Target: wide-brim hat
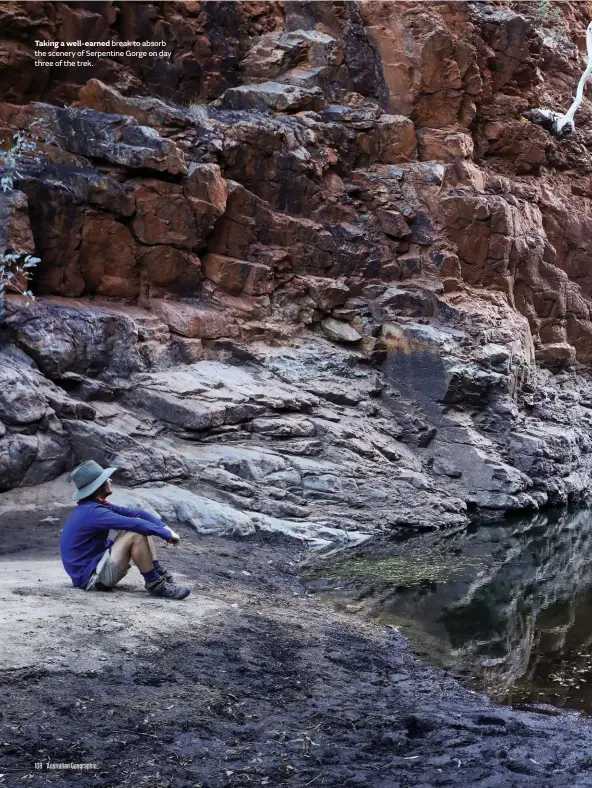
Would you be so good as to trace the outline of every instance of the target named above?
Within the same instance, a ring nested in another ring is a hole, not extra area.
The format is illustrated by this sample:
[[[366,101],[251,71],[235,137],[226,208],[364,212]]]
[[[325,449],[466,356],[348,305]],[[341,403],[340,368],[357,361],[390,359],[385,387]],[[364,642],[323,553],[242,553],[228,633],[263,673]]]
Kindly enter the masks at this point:
[[[75,468],[71,473],[71,479],[77,488],[72,497],[73,501],[78,501],[89,496],[101,487],[104,483],[119,468],[115,467],[110,467],[104,470],[96,461],[90,460],[82,463]]]

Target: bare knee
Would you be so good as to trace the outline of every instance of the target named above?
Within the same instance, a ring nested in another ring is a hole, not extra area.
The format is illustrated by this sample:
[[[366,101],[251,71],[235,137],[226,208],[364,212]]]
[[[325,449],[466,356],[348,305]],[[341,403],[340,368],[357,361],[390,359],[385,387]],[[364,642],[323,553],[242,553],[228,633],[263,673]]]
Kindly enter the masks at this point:
[[[132,538],[136,536],[136,533],[131,531],[125,530],[119,530],[115,538],[114,542],[127,540]]]
[[[141,542],[143,540],[147,540],[148,537],[142,534],[136,532],[130,531],[121,531],[115,539],[114,544],[124,543],[123,542],[132,544],[133,543]]]
[[[111,548],[111,554],[116,563],[121,564],[129,563],[133,553],[147,545],[146,537],[135,532],[127,531],[122,531],[117,536]]]

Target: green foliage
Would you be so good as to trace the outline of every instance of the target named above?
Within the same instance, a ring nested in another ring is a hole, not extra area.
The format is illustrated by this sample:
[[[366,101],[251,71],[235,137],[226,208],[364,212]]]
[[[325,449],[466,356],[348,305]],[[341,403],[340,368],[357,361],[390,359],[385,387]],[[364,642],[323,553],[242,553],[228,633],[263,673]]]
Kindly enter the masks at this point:
[[[56,142],[54,136],[49,130],[44,119],[40,119],[32,122],[26,130],[19,130],[13,135],[10,147],[5,151],[0,151],[0,158],[2,165],[0,172],[0,191],[6,192],[13,190],[15,181],[20,175],[17,167],[20,156],[29,155],[37,150],[40,141],[50,145]]]
[[[22,294],[33,297],[32,292],[21,286],[19,282],[19,277],[27,277],[29,270],[34,267],[40,262],[40,258],[20,252],[4,252],[0,254],[0,301],[4,295],[5,287],[9,283]]]
[[[563,21],[563,15],[560,9],[556,8],[551,8],[551,0],[539,0],[538,11],[538,15],[541,23],[550,22],[557,24]]]
[[[508,8],[519,13],[525,13],[534,15],[539,25],[545,24],[543,23],[560,25],[565,20],[562,12],[559,7],[552,8],[552,4],[551,0],[536,0],[536,3],[531,0],[508,0],[507,5]]]
[[[0,151],[0,191],[6,193],[13,191],[16,179],[21,175],[18,170],[19,158],[24,155],[30,155],[36,151],[41,137],[46,142],[53,142],[53,136],[45,127],[45,120],[34,121],[26,130],[19,130],[13,135],[11,144],[6,151]],[[27,287],[29,273],[40,261],[40,259],[23,251],[0,248],[0,318],[3,313],[3,304],[4,296],[7,285],[23,295],[33,298],[33,294]]]

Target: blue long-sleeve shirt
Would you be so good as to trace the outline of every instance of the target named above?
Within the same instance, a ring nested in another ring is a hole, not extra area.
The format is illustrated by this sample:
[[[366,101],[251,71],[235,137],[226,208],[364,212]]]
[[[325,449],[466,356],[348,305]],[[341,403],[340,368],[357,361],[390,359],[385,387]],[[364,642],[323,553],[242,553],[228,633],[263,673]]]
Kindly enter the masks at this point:
[[[110,549],[113,541],[108,538],[110,530],[125,530],[147,535],[159,536],[168,542],[171,536],[171,532],[162,521],[150,513],[140,510],[134,510],[95,500],[81,501],[65,523],[60,539],[60,547],[62,562],[75,587],[86,587],[93,572],[105,551]]]

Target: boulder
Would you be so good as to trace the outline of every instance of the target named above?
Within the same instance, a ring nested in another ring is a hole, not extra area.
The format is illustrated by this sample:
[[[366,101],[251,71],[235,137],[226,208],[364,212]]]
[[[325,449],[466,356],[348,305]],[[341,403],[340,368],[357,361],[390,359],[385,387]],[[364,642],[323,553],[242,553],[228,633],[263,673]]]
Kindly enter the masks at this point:
[[[94,422],[64,419],[63,423],[68,435],[76,461],[94,460],[103,466],[117,466],[119,475],[128,482],[137,484],[152,480],[162,480],[180,478],[187,475],[187,470],[182,458],[170,449],[163,450],[152,444],[148,447],[143,443],[118,429]]]
[[[272,292],[274,288],[273,270],[266,265],[239,260],[216,254],[208,254],[203,260],[203,269],[206,277],[232,293],[239,293],[244,292],[250,295],[261,295]]]
[[[349,287],[342,282],[337,280],[324,277],[310,276],[300,278],[305,285],[308,293],[318,308],[324,311],[329,311],[332,309],[343,305],[349,296],[350,291]]]
[[[418,212],[410,224],[411,230],[410,242],[413,243],[425,246],[429,246],[434,242],[435,236],[435,231],[432,223],[427,213],[422,212]]]
[[[132,116],[141,126],[185,128],[191,126],[192,122],[188,114],[179,108],[168,105],[159,99],[151,97],[124,96],[112,86],[97,79],[91,79],[80,88],[78,105],[103,113]]]
[[[473,155],[473,140],[470,133],[444,129],[421,129],[418,133],[419,154],[420,160],[434,160],[448,162],[458,159],[470,159]]]
[[[70,397],[61,388],[48,386],[44,392],[48,404],[59,418],[94,420],[97,414],[95,408],[87,403]]]
[[[72,399],[64,392],[42,376],[30,358],[13,346],[7,344],[0,353],[0,492],[14,487],[34,485],[50,480],[71,466],[71,454],[67,438],[59,421],[55,414],[70,410],[78,416],[93,418],[94,413],[91,407]]]
[[[39,431],[35,434],[7,434],[0,441],[0,491],[8,490],[14,487],[35,486],[53,479],[72,466],[71,453],[66,436],[57,431],[45,432]]]
[[[408,118],[401,115],[383,115],[377,120],[378,161],[387,164],[391,164],[408,161],[416,157],[416,137],[413,122]]]
[[[327,70],[326,67],[339,66],[343,59],[343,52],[336,39],[320,31],[299,29],[285,33],[273,32],[262,35],[249,50],[240,65],[246,82],[256,82],[267,79],[277,79],[281,75],[281,81],[296,84],[297,72],[303,73]],[[300,68],[293,68],[297,63]]]
[[[155,417],[168,424],[172,424],[190,431],[203,431],[230,424],[241,423],[261,414],[265,409],[261,406],[244,401],[235,402],[199,400],[190,396],[182,397],[173,392],[157,390],[148,386],[137,386],[127,394],[125,399],[126,403],[140,409],[146,410]]]
[[[131,226],[136,238],[142,243],[150,245],[161,244],[170,244],[186,249],[196,249],[200,247],[220,214],[219,209],[201,199],[185,195],[180,185],[157,180],[150,180],[135,184],[135,193],[137,210]]]
[[[279,46],[283,49],[294,54],[298,54],[304,50],[306,53],[308,64],[312,66],[340,66],[343,60],[343,51],[335,38],[318,30],[310,30],[298,29],[282,34],[279,40]]]
[[[318,87],[307,89],[297,86],[270,81],[252,85],[244,85],[226,90],[221,99],[222,106],[227,109],[242,110],[259,110],[277,112],[296,112],[304,110],[318,111],[323,109],[325,102],[322,91]]]
[[[140,282],[136,267],[137,245],[129,229],[123,224],[114,220],[111,215],[88,212],[85,217],[82,232],[82,239],[79,255],[81,271],[88,292],[109,296],[133,299],[139,294]]]
[[[474,359],[487,365],[498,366],[505,366],[507,362],[511,360],[511,353],[508,347],[493,343],[489,343],[477,349],[473,356]]]
[[[253,432],[266,436],[276,438],[311,437],[316,436],[316,429],[314,424],[307,420],[293,420],[278,418],[258,418],[253,420],[252,425]]]
[[[45,416],[48,410],[48,404],[41,383],[44,379],[32,369],[9,353],[5,352],[0,354],[0,419],[7,424],[16,425],[23,425],[38,422]]]
[[[408,317],[432,317],[436,312],[438,300],[435,294],[430,289],[419,287],[389,287],[371,303],[372,316],[379,322],[401,315]]]
[[[459,364],[455,365],[448,370],[448,386],[443,398],[443,402],[451,404],[461,402],[476,405],[486,402],[492,394],[500,385],[505,378],[497,372],[482,369],[472,364]]]
[[[322,326],[325,333],[329,339],[339,342],[352,343],[360,340],[362,336],[354,327],[345,322],[332,318],[328,318],[322,321]]]
[[[178,292],[184,295],[191,295],[198,291],[200,283],[202,279],[201,262],[198,256],[172,246],[157,245],[155,246],[138,248],[138,258],[142,280],[156,287]]]
[[[133,118],[123,115],[98,112],[90,109],[62,108],[47,104],[35,103],[22,108],[15,108],[11,115],[6,111],[2,114],[21,128],[25,128],[35,121],[44,120],[47,130],[52,134],[62,150],[93,159],[101,159],[108,162],[134,169],[150,169],[173,175],[186,174],[187,170],[182,150],[171,140],[164,139],[153,129],[148,126],[134,125]]]
[[[233,320],[226,314],[218,310],[187,302],[171,301],[159,299],[150,299],[150,309],[162,319],[171,331],[185,337],[207,339],[213,339],[236,335],[236,327]]]
[[[241,71],[246,82],[256,82],[260,80],[273,80],[290,65],[289,49],[278,46],[281,36],[280,32],[275,31],[261,35],[250,47],[241,63]]]
[[[154,169],[160,172],[176,175],[186,174],[187,170],[182,150],[172,141],[161,138],[155,130],[148,126],[128,126],[122,130],[120,142],[102,154],[109,161],[130,168]]]
[[[412,231],[404,216],[398,211],[383,209],[378,209],[376,213],[381,229],[388,235],[397,238],[404,238],[411,235]]]
[[[225,211],[228,194],[228,189],[225,179],[222,177],[220,167],[215,164],[202,163],[196,164],[190,164],[188,176],[184,184],[184,189],[187,196],[203,202],[208,208],[208,212],[221,216]]]
[[[369,129],[374,128],[376,120],[383,114],[382,110],[375,105],[367,106],[352,106],[332,104],[325,108],[322,114],[325,121],[335,121],[358,124],[354,128],[359,129],[363,127]]]
[[[166,343],[170,335],[162,321],[144,310],[132,307],[120,310],[113,304],[92,303],[58,297],[40,298],[31,303],[19,296],[8,296],[6,300],[7,318],[5,322],[17,346],[34,359],[42,373],[51,379],[60,378],[67,373],[90,373],[94,377],[105,375],[128,377],[132,373],[160,363],[167,364],[164,360],[168,351]]]

